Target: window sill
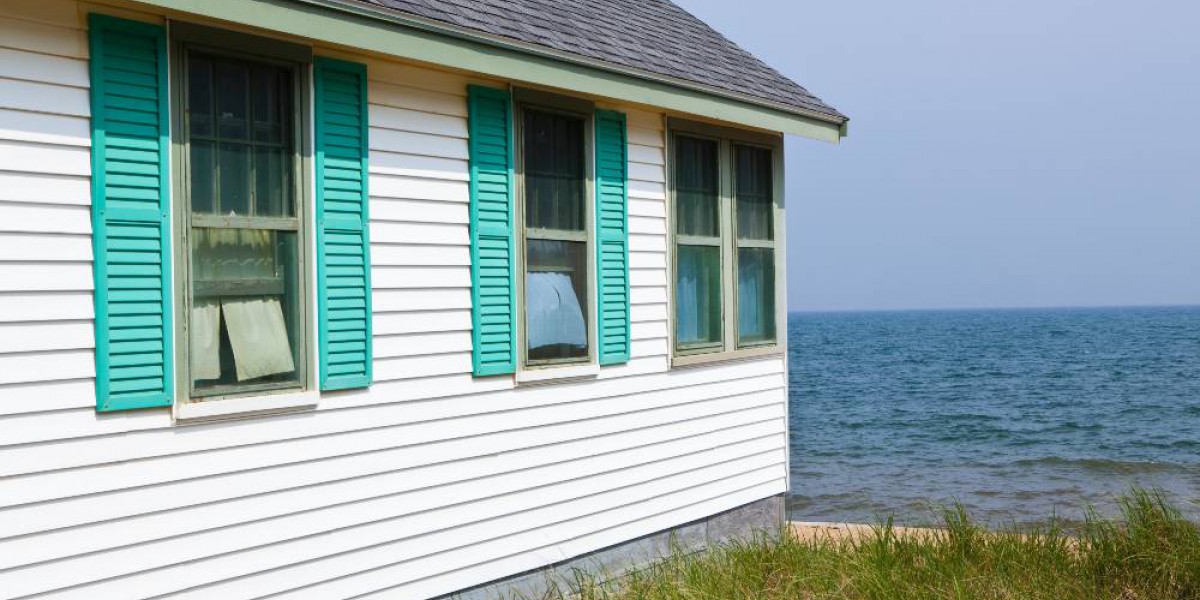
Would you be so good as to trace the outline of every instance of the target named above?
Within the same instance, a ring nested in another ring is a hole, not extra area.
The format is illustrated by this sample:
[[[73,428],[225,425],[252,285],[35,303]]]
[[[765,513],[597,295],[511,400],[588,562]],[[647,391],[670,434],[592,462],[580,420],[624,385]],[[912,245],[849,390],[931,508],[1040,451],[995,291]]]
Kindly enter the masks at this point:
[[[516,374],[516,383],[520,385],[527,385],[592,378],[598,377],[600,370],[599,364],[587,364],[562,367],[554,367],[526,370],[518,370]]]
[[[766,357],[781,357],[785,354],[786,346],[779,344],[774,345],[748,348],[726,352],[727,351],[678,355],[672,357],[672,367],[683,367]]]
[[[191,401],[177,402],[174,406],[174,417],[177,422],[192,422],[244,418],[313,408],[318,404],[319,392],[315,391],[298,392],[251,396],[205,401]]]

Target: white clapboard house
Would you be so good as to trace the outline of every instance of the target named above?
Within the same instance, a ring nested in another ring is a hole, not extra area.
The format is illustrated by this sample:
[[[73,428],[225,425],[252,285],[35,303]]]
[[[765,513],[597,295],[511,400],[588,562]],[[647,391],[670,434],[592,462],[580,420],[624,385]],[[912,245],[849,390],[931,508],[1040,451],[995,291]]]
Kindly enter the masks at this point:
[[[676,549],[687,552],[780,526],[788,484],[784,258],[783,135],[838,142],[848,119],[667,0],[5,0],[0,3],[0,598],[490,598],[509,591],[537,595],[578,569],[613,575]]]

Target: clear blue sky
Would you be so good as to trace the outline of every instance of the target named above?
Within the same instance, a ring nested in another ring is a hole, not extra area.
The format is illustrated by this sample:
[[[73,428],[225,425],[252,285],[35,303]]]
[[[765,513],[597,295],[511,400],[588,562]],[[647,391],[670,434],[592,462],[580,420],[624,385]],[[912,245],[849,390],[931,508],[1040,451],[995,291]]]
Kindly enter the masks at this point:
[[[1187,0],[1012,0],[1005,2],[842,0],[676,0],[684,7],[851,117],[850,135],[839,147],[792,137],[787,141],[788,265],[790,309],[822,309],[1200,304],[1200,3]]]

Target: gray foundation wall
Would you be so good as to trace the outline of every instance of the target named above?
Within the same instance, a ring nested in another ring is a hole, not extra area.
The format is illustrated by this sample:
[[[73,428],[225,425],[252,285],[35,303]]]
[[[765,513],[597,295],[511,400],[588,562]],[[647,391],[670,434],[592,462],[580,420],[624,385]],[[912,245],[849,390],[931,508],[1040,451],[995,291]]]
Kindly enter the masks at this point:
[[[758,535],[778,536],[786,521],[786,500],[783,494],[741,506],[731,510],[537,569],[440,597],[434,600],[542,600],[554,590],[570,591],[580,572],[586,572],[602,580],[618,577],[668,557],[674,552],[689,553],[704,552],[715,546],[738,540],[748,541]]]

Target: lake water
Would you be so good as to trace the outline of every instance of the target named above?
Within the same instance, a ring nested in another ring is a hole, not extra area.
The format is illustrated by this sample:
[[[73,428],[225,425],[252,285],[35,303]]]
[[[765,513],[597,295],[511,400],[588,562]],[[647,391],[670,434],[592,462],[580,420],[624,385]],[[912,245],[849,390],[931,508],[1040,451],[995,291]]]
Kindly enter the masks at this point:
[[[789,318],[791,413],[792,519],[871,522],[888,513],[910,523],[930,520],[929,503],[963,502],[979,518],[995,523],[1029,522],[1052,514],[1077,519],[1087,502],[1111,511],[1114,496],[1134,485],[1160,487],[1194,518],[1200,518],[1200,357],[1200,307],[1160,308],[831,313],[794,313]]]

